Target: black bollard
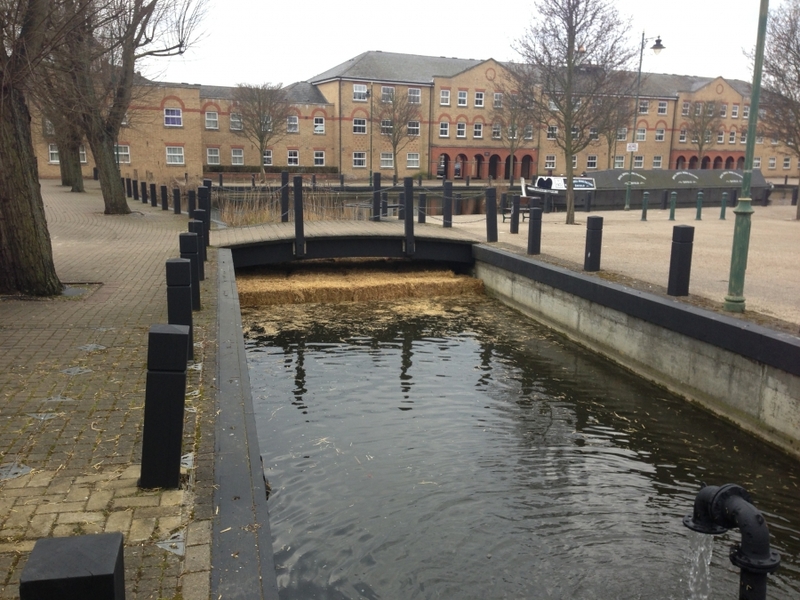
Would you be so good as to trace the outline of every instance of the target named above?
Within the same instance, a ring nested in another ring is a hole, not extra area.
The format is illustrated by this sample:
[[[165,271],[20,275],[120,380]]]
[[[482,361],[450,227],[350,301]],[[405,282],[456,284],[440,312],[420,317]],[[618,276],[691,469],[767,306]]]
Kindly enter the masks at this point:
[[[661,205],[661,210],[666,210],[668,205],[669,192],[668,190],[664,190],[662,194]]]
[[[205,211],[200,220],[203,221],[205,228],[205,236],[204,241],[206,246],[210,246],[210,226],[211,204],[211,186],[200,186],[197,191],[197,209],[194,218],[199,218],[197,215],[197,210]]]
[[[593,199],[593,192],[588,192],[586,196],[585,208],[585,212],[591,212],[591,208]]]
[[[510,224],[510,234],[519,234],[520,207],[520,195],[512,195],[512,206]]]
[[[132,180],[131,183],[131,187],[133,195],[133,198],[136,202],[140,200],[139,195],[139,184],[138,180]]]
[[[687,296],[689,293],[689,286],[693,245],[694,227],[686,225],[678,225],[673,227],[673,233],[669,274],[667,294],[673,296]]]
[[[584,271],[594,272],[600,270],[600,266],[602,239],[603,217],[597,216],[587,217],[587,231],[585,249]]]
[[[487,236],[487,242],[496,242],[498,239],[497,206],[496,188],[488,188],[485,190],[486,212]]]
[[[180,189],[176,188],[173,191],[173,210],[174,214],[181,214],[181,193]]]
[[[167,186],[160,186],[161,203],[161,207],[163,211],[169,210],[168,191]]]
[[[702,220],[703,193],[702,191],[698,191],[697,195],[696,208],[696,220]]]
[[[720,220],[725,220],[726,218],[726,209],[727,205],[728,193],[723,191],[721,201]]]
[[[125,185],[127,198],[131,198],[133,197],[132,186],[132,180],[129,178],[125,178]]]
[[[341,191],[344,191],[344,175],[342,174],[340,174],[340,185]]]
[[[223,173],[219,173],[219,179],[218,177],[219,187],[221,191],[224,186],[224,180]]]
[[[381,173],[373,173],[373,182],[372,187],[373,191],[372,206],[372,212],[371,221],[380,221],[381,217],[381,194],[380,190],[381,184]]]
[[[212,185],[213,183],[211,179],[205,178],[201,181],[203,181],[203,187],[204,187],[208,188],[209,192],[210,193],[212,189]]]
[[[466,184],[466,187],[470,187],[470,177],[471,176],[467,175],[465,180]]]
[[[452,228],[453,204],[452,181],[444,181],[443,202],[443,228]]]
[[[281,222],[289,222],[289,173],[286,171],[281,171],[281,199],[280,203],[281,207]]]
[[[674,222],[675,218],[675,214],[677,199],[677,192],[670,192],[670,205],[669,220]]]
[[[137,485],[141,488],[158,488],[177,489],[180,482],[180,469],[186,387],[186,366],[188,354],[189,327],[184,325],[155,324],[151,326],[148,338],[148,354],[143,427],[142,434],[142,454],[141,475]]]
[[[405,242],[405,255],[410,257],[414,255],[415,249],[413,203],[413,177],[406,177],[404,180],[404,220]]]
[[[201,310],[200,283],[199,275],[200,263],[198,234],[190,232],[179,233],[180,258],[188,259],[191,261],[192,281],[192,308],[196,311]]]
[[[193,214],[197,207],[196,198],[196,194],[195,190],[189,190],[187,196],[187,210],[189,218],[193,218]]]
[[[296,176],[293,178],[294,198],[295,226],[295,257],[298,258],[305,256],[305,243],[303,217],[303,201],[302,176]]]
[[[151,183],[149,187],[150,189],[150,199],[152,207],[157,207],[158,205],[157,187],[155,183]]]
[[[542,212],[542,209],[539,207],[531,207],[530,211],[527,254],[531,255],[540,254],[541,250]]]
[[[256,185],[255,178],[255,174],[251,174],[251,188],[255,189]]]
[[[405,194],[401,191],[398,196],[398,220],[405,220]]]
[[[189,335],[188,360],[194,360],[193,347],[193,329],[191,275],[191,261],[187,259],[178,258],[166,260],[167,308],[167,321],[170,324],[189,326]]]
[[[388,217],[388,192],[381,192],[381,215],[384,219]]]
[[[426,223],[427,201],[427,194],[422,192],[419,196],[418,207],[418,223],[422,224]]]
[[[316,175],[314,174],[313,173],[311,179],[311,183],[312,191],[315,192],[316,192]]]
[[[199,245],[198,250],[198,254],[200,258],[200,280],[203,281],[205,279],[204,274],[204,262],[207,261],[207,246],[205,236],[205,224],[203,220],[205,212],[199,209],[195,209],[195,218],[188,221],[188,231],[198,234],[198,241]]]
[[[649,200],[649,192],[645,191],[643,193],[642,208],[641,221],[647,221],[647,215]]]
[[[98,179],[99,181],[99,169],[96,167],[94,167],[93,170],[93,180],[97,181]]]
[[[795,207],[798,203],[798,188],[793,188],[792,190],[791,205]]]
[[[143,181],[144,182],[140,182],[141,188],[141,195],[142,203],[145,204],[149,204],[148,189],[147,183]]]

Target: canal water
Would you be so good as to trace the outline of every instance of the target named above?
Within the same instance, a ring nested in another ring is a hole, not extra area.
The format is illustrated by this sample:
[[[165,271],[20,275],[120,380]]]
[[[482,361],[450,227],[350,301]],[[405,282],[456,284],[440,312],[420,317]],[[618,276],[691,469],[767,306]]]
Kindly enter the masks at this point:
[[[737,483],[748,489],[769,523],[773,547],[783,555],[781,569],[769,579],[769,599],[800,598],[800,464],[706,412],[587,351],[492,300],[480,297],[414,301],[272,307],[242,312],[258,433],[265,472],[272,489],[269,505],[281,599],[635,599],[736,598],[739,574],[727,557],[729,546],[740,539],[738,530],[710,539],[682,527],[701,484]]]

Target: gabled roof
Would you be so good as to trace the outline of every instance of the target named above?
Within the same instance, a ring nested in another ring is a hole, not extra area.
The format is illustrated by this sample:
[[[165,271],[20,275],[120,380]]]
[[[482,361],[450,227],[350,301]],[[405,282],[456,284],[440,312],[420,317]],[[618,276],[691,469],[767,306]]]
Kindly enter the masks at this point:
[[[310,83],[317,84],[327,81],[337,79],[407,83],[415,83],[425,85],[431,84],[436,76],[451,77],[485,61],[484,60],[423,56],[376,51],[367,51],[310,79]]]
[[[288,101],[293,104],[328,104],[327,100],[321,92],[314,86],[307,82],[297,82],[284,87],[283,89],[286,93]],[[219,86],[206,86],[204,85],[200,87],[200,99],[215,99],[232,100],[235,87]]]

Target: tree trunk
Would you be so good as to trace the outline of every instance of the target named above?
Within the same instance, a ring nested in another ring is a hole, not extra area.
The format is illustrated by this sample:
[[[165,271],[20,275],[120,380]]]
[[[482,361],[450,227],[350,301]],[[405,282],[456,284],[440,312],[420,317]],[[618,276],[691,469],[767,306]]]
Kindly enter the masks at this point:
[[[39,181],[37,164],[32,143],[30,125],[30,115],[22,92],[10,86],[0,89],[2,104],[0,115],[0,293],[18,293],[40,296],[57,295],[61,293],[62,285],[56,274]]]
[[[71,186],[71,192],[76,192],[81,193],[85,191],[80,160],[80,141],[65,141],[59,145],[59,156],[62,181],[62,185]]]
[[[574,184],[573,182],[574,172],[572,164],[572,157],[568,156],[566,163],[567,184],[566,195],[566,224],[575,224],[574,190]]]
[[[105,207],[104,214],[129,214],[131,211],[128,205],[114,151],[115,141],[104,130],[99,127],[87,136],[96,165]]]

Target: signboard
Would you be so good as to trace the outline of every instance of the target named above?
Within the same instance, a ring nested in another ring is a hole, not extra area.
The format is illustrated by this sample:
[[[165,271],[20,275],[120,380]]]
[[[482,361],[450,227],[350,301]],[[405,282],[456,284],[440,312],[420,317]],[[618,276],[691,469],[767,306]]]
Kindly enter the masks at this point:
[[[638,143],[634,142],[632,143],[627,143],[627,152],[637,152],[638,150]]]
[[[533,182],[532,188],[534,192],[543,193],[555,193],[559,191],[565,191],[567,188],[567,177],[543,176],[538,176]],[[573,190],[596,190],[595,178],[584,177],[573,177]]]

